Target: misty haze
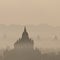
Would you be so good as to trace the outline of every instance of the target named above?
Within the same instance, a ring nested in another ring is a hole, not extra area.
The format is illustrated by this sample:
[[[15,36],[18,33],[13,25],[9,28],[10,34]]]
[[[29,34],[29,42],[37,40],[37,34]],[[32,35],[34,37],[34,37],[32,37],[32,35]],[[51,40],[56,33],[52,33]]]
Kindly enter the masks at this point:
[[[60,60],[60,0],[0,0],[0,60]]]
[[[1,24],[0,27],[0,58],[1,56],[0,60],[60,60],[60,56],[59,58],[60,54],[60,36],[59,38],[60,34],[60,27],[54,27],[50,26],[47,24],[33,25],[28,25],[25,27],[22,25],[16,25],[12,24],[14,25],[9,25],[9,26]]]

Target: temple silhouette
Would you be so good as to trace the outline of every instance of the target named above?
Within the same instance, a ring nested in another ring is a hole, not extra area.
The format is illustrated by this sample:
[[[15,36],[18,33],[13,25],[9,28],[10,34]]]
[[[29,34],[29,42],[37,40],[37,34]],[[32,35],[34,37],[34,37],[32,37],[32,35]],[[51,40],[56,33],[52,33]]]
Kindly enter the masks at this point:
[[[27,31],[25,26],[24,28],[24,32],[22,34],[22,38],[21,39],[19,38],[20,39],[16,41],[14,45],[15,48],[33,48],[34,44],[33,40],[29,38],[28,32]]]
[[[22,37],[17,40],[14,44],[14,49],[11,50],[5,54],[4,59],[5,60],[41,60],[41,54],[38,49],[34,50],[34,41],[33,40],[29,38],[28,32],[27,31],[25,26],[24,29],[24,30],[22,34]]]

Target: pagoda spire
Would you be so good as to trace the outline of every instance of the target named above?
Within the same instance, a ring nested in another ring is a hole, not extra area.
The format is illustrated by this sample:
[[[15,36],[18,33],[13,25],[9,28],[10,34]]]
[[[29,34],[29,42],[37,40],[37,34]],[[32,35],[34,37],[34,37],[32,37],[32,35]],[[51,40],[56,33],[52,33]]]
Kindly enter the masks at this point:
[[[15,46],[19,47],[23,47],[21,46],[26,47],[24,46],[31,48],[29,47],[33,48],[33,44],[34,44],[33,40],[30,39],[28,33],[26,29],[26,26],[25,26],[23,31],[21,39],[20,39],[16,42],[14,46],[17,47]]]
[[[24,32],[22,34],[22,38],[23,40],[28,39],[29,39],[28,33],[26,29],[26,25],[24,28]]]
[[[26,27],[25,25],[24,30],[24,32],[27,32]]]

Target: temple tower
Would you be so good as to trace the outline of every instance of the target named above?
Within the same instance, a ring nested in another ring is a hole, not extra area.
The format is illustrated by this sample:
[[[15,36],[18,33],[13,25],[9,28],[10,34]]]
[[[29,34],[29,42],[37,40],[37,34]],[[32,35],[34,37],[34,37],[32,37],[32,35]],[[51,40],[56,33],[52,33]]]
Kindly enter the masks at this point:
[[[22,38],[21,39],[19,38],[20,39],[16,41],[14,45],[15,48],[33,48],[34,43],[33,40],[30,39],[28,33],[26,29],[26,27],[24,27],[24,30],[22,34]]]

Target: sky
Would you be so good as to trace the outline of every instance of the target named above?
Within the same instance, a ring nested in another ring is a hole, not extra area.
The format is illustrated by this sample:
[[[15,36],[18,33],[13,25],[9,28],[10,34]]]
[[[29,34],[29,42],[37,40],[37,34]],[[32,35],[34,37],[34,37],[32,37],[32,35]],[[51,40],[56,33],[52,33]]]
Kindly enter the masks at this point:
[[[40,24],[48,24],[54,26],[60,26],[60,0],[0,0],[0,24],[8,24],[6,25],[13,24],[22,24],[20,25],[31,24],[37,25]]]

